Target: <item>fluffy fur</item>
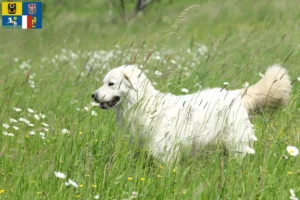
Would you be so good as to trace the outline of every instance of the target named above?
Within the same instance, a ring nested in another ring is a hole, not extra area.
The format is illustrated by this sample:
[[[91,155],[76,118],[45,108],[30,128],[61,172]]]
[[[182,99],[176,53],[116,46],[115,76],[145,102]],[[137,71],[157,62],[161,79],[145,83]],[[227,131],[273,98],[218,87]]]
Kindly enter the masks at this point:
[[[165,161],[173,161],[182,146],[190,146],[197,147],[197,149],[205,147],[210,144],[215,145],[224,144],[227,150],[236,154],[245,155],[256,139],[254,132],[253,126],[250,121],[249,114],[265,107],[276,108],[282,105],[287,105],[291,89],[290,80],[286,70],[279,65],[275,65],[269,68],[262,79],[254,85],[247,88],[226,91],[224,88],[216,88],[203,90],[193,94],[178,96],[168,93],[162,93],[156,90],[143,72],[134,65],[117,67],[112,70],[105,76],[103,86],[101,87],[92,94],[92,98],[99,103],[102,109],[115,108],[118,123],[123,124],[129,124],[132,132],[140,134],[146,139],[148,148],[156,158],[161,158]]]
[[[287,73],[287,70],[283,68],[279,65],[274,65],[267,70],[263,78],[254,85],[245,90],[243,100],[245,102],[245,106],[249,113],[259,110],[259,109],[268,107],[273,109],[283,105],[287,105],[289,101],[291,88],[291,83],[290,78]]]

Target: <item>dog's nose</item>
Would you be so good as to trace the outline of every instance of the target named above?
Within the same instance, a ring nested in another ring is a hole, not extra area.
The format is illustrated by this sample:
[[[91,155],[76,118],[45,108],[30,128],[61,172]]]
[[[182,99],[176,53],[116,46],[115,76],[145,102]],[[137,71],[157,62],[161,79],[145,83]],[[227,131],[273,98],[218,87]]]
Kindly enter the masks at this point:
[[[91,95],[92,99],[96,101],[97,95],[97,93],[94,93]]]

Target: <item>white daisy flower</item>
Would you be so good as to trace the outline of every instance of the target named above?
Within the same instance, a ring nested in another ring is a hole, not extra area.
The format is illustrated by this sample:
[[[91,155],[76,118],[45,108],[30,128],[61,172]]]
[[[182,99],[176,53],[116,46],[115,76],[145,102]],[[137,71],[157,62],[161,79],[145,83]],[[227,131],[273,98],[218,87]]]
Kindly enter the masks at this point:
[[[298,198],[297,198],[293,189],[290,189],[290,195],[291,193],[290,199],[293,200],[298,200]]]
[[[46,115],[41,113],[38,115],[43,119],[47,118],[46,117]]]
[[[93,102],[89,103],[92,105],[90,106],[97,106],[95,107],[99,106],[99,103]]]
[[[63,173],[58,171],[59,172],[54,171],[55,176],[58,178],[65,179],[66,177],[67,176]]]
[[[15,126],[12,126],[13,129],[18,130],[19,130],[19,127]]]
[[[224,82],[223,85],[226,86],[230,84],[228,82]]]
[[[31,135],[35,135],[36,134],[35,131],[30,131],[29,134]]]
[[[181,92],[186,93],[190,92],[189,91],[188,89],[184,88],[183,89],[182,87]]]
[[[78,184],[74,181],[70,179],[68,179],[68,182],[65,182],[66,187],[67,186],[71,185],[76,188],[78,188]]]
[[[161,57],[158,55],[154,57],[154,59],[159,60],[161,60]]]
[[[75,108],[75,110],[80,111],[80,108]]]
[[[101,197],[99,195],[95,195],[94,198],[95,199],[99,199]]]
[[[61,132],[65,134],[69,133],[69,130],[67,129],[62,129],[62,131]]]
[[[243,85],[244,89],[245,88],[249,87],[249,83],[247,82],[246,81]]]
[[[206,54],[208,50],[208,48],[204,45],[200,45],[199,49],[198,47],[198,52],[202,55]]]
[[[33,127],[34,127],[34,124],[29,123],[28,126]]]
[[[10,127],[8,124],[3,124],[3,126],[6,130],[7,129]]]
[[[264,77],[264,74],[260,73],[259,74],[260,77]]]
[[[255,150],[253,148],[247,147],[246,149],[246,153],[249,154],[255,154]]]
[[[98,116],[98,114],[94,111],[92,111],[91,114],[93,116]]]
[[[84,108],[85,111],[88,111],[89,109],[86,105]]]
[[[36,111],[32,110],[34,109],[28,108],[27,109],[29,113],[34,113]]]
[[[132,197],[135,198],[139,197],[138,196],[138,192],[133,191],[132,193]]]
[[[23,122],[27,124],[30,124],[30,121],[24,118],[19,118],[19,121]]]
[[[45,137],[45,133],[41,132],[38,134],[43,137]]]
[[[43,122],[41,124],[46,127],[49,127],[49,125]]]
[[[16,108],[15,106],[14,111],[19,112],[23,111],[19,108]]]
[[[34,118],[37,120],[40,120],[40,116],[36,114],[34,114]]]
[[[14,123],[18,122],[16,119],[10,118],[10,123]]]
[[[300,76],[296,78],[298,79],[296,80],[300,81]]]
[[[299,151],[296,147],[292,146],[287,146],[287,149],[286,149],[291,156],[297,156],[299,153]]]
[[[50,130],[47,128],[42,129],[47,132]]]
[[[155,70],[155,75],[159,77],[163,76],[162,75],[162,72],[156,71]]]
[[[14,136],[14,134],[13,133],[9,133],[4,131],[3,134],[3,135],[10,136]]]

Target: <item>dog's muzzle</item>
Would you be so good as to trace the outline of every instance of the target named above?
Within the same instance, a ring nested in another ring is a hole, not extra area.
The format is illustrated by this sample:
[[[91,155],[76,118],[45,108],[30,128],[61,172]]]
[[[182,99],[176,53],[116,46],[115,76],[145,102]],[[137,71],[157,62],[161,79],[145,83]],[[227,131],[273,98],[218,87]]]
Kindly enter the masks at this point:
[[[115,96],[109,101],[100,101],[98,97],[98,95],[96,92],[91,95],[91,96],[93,100],[97,103],[99,103],[99,107],[102,109],[107,109],[112,107],[116,105],[120,100],[120,96]]]
[[[120,97],[118,96],[114,96],[112,100],[103,102],[100,102],[100,108],[103,109],[107,109],[113,107],[120,101]]]

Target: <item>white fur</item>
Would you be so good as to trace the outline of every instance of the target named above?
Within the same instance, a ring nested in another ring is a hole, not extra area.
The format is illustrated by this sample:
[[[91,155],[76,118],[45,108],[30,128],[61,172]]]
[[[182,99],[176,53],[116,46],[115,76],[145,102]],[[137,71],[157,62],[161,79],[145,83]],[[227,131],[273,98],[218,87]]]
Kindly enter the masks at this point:
[[[140,134],[148,140],[147,144],[149,149],[156,158],[161,158],[165,161],[173,161],[182,146],[193,146],[198,148],[202,148],[210,144],[216,145],[220,143],[224,144],[228,151],[238,154],[245,155],[247,149],[256,139],[253,128],[249,118],[249,113],[254,111],[268,104],[266,98],[266,91],[268,91],[269,97],[273,97],[272,108],[287,103],[290,91],[289,78],[283,68],[279,74],[283,79],[283,84],[279,80],[276,86],[277,90],[270,89],[270,80],[274,80],[275,71],[278,70],[278,66],[269,69],[262,80],[255,85],[245,89],[227,91],[223,88],[218,88],[208,89],[189,95],[178,96],[168,93],[162,93],[156,90],[142,71],[133,65],[117,67],[111,71],[104,77],[104,85],[93,93],[97,95],[96,101],[101,102],[106,102],[111,100],[115,96],[120,96],[121,100],[114,106],[118,122],[125,122],[129,124],[132,132]],[[109,81],[115,84],[112,86],[108,85]],[[277,92],[279,87],[282,87],[279,94]]]

